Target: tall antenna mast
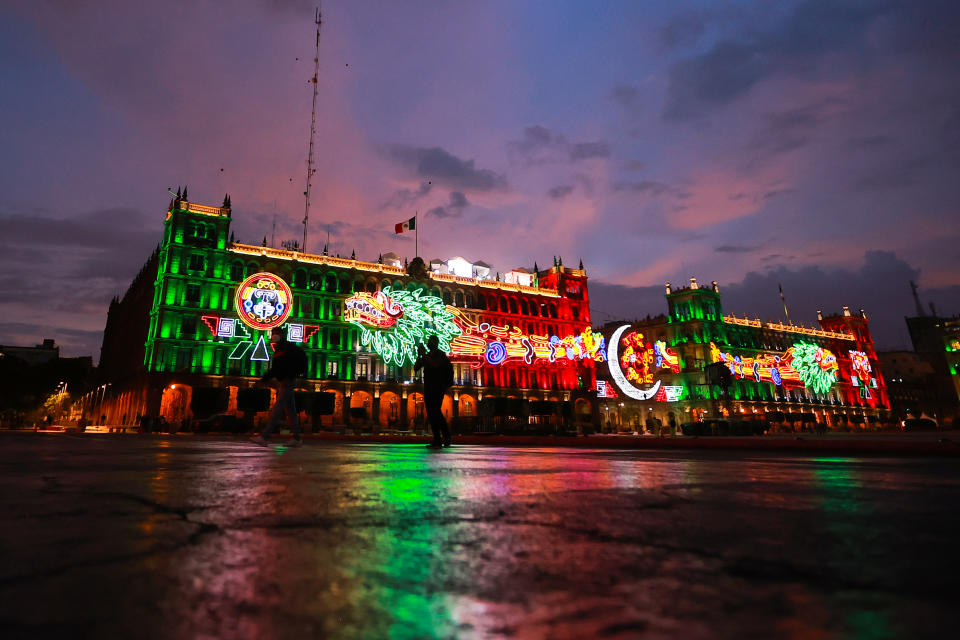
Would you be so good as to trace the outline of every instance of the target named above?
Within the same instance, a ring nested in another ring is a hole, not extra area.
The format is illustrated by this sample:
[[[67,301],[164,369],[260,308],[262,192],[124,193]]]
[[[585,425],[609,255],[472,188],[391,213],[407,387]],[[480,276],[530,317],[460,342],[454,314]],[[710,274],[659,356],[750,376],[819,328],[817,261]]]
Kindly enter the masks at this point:
[[[310,81],[313,85],[313,91],[311,121],[306,180],[305,197],[305,212],[303,220],[303,239],[302,250],[305,254],[307,250],[307,237],[311,189],[311,179],[315,172],[313,168],[313,152],[316,127],[316,108],[318,89],[319,57],[319,47],[320,29],[322,21],[319,6],[315,10],[316,37],[314,66],[314,73]]]

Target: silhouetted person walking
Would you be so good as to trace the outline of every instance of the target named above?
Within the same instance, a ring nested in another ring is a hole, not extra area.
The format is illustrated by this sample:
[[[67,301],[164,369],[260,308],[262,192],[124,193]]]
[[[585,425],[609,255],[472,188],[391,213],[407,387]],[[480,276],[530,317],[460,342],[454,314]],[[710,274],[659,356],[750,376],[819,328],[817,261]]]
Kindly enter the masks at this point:
[[[445,391],[453,384],[453,368],[447,355],[438,349],[439,341],[435,335],[431,335],[426,342],[430,351],[425,351],[422,345],[418,345],[418,358],[414,365],[415,372],[423,368],[424,399],[427,416],[435,439],[428,447],[433,449],[451,445],[451,435],[445,418],[441,409]]]
[[[295,402],[295,389],[296,379],[306,373],[306,356],[301,348],[283,338],[282,330],[276,327],[271,333],[271,344],[275,350],[271,366],[262,379],[262,383],[274,378],[278,381],[277,400],[271,413],[268,425],[259,436],[252,437],[250,441],[262,446],[267,446],[270,433],[275,429],[285,409],[286,410],[293,435],[291,446],[298,447],[302,445],[299,418]]]

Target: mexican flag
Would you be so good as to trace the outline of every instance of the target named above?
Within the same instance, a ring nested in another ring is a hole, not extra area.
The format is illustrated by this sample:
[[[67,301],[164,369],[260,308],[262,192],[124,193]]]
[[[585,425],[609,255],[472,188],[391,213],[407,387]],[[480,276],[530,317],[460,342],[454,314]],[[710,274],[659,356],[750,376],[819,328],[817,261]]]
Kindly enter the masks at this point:
[[[415,230],[416,226],[416,216],[411,219],[395,224],[395,233],[399,234],[406,231]]]

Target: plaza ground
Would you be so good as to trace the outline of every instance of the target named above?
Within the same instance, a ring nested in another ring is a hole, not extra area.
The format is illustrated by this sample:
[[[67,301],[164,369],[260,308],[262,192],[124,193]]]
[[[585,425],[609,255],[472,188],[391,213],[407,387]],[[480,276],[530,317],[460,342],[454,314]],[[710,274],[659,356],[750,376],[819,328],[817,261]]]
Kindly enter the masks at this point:
[[[955,535],[960,525],[960,460],[953,455],[824,455],[772,450],[559,448],[463,444],[436,452],[414,444],[364,443],[310,439],[301,449],[255,447],[240,438],[0,433],[0,516],[5,524],[0,535],[0,625],[6,637],[507,638],[747,638],[792,637],[925,638],[953,633],[960,568]]]

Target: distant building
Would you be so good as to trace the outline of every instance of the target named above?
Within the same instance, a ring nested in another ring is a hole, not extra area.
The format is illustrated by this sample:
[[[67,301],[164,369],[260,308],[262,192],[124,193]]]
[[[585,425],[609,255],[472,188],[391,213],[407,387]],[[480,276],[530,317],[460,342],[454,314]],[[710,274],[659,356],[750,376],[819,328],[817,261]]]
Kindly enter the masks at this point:
[[[716,282],[704,287],[691,278],[690,286],[677,289],[666,285],[667,313],[638,322],[609,323],[602,329],[608,356],[607,367],[598,367],[598,396],[601,419],[624,430],[643,429],[654,417],[665,425],[722,417],[729,420],[763,420],[773,422],[817,422],[833,427],[878,423],[890,417],[886,383],[874,348],[866,313],[852,314],[848,308],[833,316],[818,315],[819,329],[725,314]],[[708,383],[706,367],[719,362],[733,375],[728,402],[724,402],[719,388]]]
[[[886,377],[887,387],[893,415],[901,420],[911,417],[919,417],[924,414],[933,417],[944,418],[940,415],[939,398],[935,370],[929,355],[912,351],[887,351],[878,353],[878,357]]]
[[[59,348],[53,339],[43,339],[42,344],[36,345],[32,347],[22,346],[0,345],[0,357],[9,357],[16,358],[31,366],[41,364],[59,359]]]

